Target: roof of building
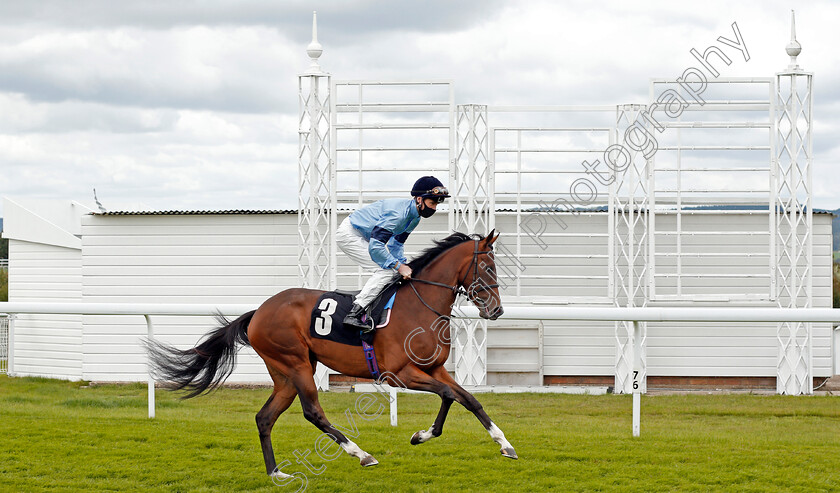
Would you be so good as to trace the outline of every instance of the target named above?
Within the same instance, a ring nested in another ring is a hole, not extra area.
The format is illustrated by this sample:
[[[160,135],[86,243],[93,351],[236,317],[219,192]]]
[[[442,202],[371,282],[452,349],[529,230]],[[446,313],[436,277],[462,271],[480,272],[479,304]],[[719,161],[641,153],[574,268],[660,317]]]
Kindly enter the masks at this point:
[[[147,215],[243,215],[266,214],[297,214],[298,210],[167,210],[165,211],[118,211],[96,212],[91,213],[91,215],[106,216]]]
[[[298,210],[190,210],[142,211],[117,211],[95,212],[90,215],[105,216],[151,215],[246,215],[269,214],[299,214]],[[524,212],[569,212],[566,210],[548,210],[544,208],[530,208],[521,210]],[[762,211],[766,210],[766,206],[761,208],[757,207],[753,208],[738,208],[739,211],[748,212]],[[604,206],[600,208],[582,209],[578,212],[608,212]],[[829,214],[834,215],[833,211],[822,209],[814,209],[813,214]],[[706,210],[714,210],[715,206],[710,207],[683,209],[687,211]],[[516,209],[503,208],[496,211],[498,212],[516,212]],[[339,212],[349,212],[353,209],[339,209]]]

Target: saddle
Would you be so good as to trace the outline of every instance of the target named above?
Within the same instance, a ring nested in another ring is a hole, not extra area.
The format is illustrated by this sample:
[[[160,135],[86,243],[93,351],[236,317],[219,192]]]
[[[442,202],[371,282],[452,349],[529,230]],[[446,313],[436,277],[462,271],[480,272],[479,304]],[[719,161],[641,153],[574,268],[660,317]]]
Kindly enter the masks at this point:
[[[338,290],[326,292],[320,296],[311,314],[310,325],[310,334],[313,338],[329,340],[343,344],[354,346],[362,346],[362,340],[358,329],[343,326],[343,320],[352,307],[355,297],[360,291],[349,291]],[[401,279],[397,279],[386,286],[373,301],[367,311],[364,320],[375,320],[377,330],[385,327],[389,322],[397,288],[402,284]],[[374,333],[370,333],[368,343],[372,343]]]

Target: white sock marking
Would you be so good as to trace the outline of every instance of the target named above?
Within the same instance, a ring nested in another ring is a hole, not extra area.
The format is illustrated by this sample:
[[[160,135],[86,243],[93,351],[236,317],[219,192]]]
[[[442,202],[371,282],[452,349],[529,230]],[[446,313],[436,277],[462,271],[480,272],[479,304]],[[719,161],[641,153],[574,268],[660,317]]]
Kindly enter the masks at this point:
[[[427,430],[422,430],[418,432],[418,437],[420,441],[420,443],[423,443],[434,437],[432,430],[434,425],[433,425]]]
[[[360,459],[362,459],[369,455],[361,449],[352,441],[348,440],[348,442],[340,445],[344,450],[347,453]]]
[[[488,431],[492,439],[501,446],[502,449],[507,448],[512,448],[511,444],[507,441],[503,432],[495,424],[491,422],[491,425]]]

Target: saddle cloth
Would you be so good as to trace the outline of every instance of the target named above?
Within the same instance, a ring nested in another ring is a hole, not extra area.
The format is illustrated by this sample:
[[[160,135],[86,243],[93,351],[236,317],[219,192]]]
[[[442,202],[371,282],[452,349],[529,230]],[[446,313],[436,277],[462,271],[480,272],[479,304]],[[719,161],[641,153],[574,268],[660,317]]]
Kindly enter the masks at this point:
[[[313,338],[329,340],[343,344],[355,346],[363,346],[358,329],[344,327],[343,320],[352,307],[355,297],[355,293],[343,291],[328,291],[321,295],[311,313],[310,324],[310,334]],[[367,311],[377,323],[377,329],[385,327],[390,319],[390,312],[393,306],[396,290],[399,286],[399,282],[387,286],[373,302],[373,308]]]

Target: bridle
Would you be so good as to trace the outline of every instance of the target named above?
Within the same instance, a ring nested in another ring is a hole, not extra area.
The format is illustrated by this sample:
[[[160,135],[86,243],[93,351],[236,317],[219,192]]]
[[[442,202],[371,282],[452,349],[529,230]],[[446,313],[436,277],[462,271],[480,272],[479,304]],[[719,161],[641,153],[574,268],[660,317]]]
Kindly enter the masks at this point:
[[[468,269],[461,280],[455,286],[417,278],[410,278],[407,280],[445,288],[451,290],[456,297],[460,293],[470,298],[470,290],[474,295],[480,292],[488,291],[494,288],[498,288],[500,284],[487,284],[483,282],[478,283],[478,256],[482,254],[490,254],[493,250],[479,251],[479,244],[480,240],[474,239],[475,245],[472,260]],[[409,284],[421,303],[438,316],[449,320],[451,317],[442,314],[425,302],[411,281]],[[465,282],[471,271],[473,272],[473,278],[470,284],[471,290],[464,288]],[[477,284],[482,284],[476,288],[472,290]]]

